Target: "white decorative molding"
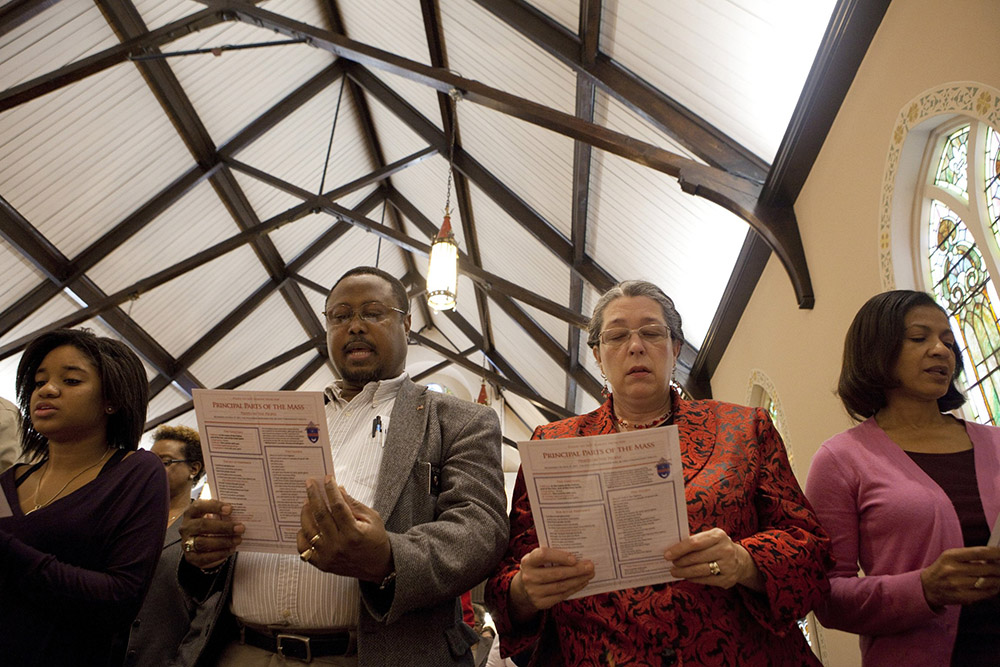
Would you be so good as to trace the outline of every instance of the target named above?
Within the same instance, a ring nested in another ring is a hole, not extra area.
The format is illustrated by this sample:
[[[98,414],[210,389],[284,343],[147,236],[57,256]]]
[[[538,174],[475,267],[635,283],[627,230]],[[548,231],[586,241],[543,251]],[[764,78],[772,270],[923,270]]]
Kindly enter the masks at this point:
[[[755,407],[765,407],[759,399],[759,395],[755,396],[755,387],[760,387],[770,398],[774,402],[776,416],[775,425],[784,442],[789,461],[794,471],[794,463],[790,440],[790,435],[785,418],[785,413],[778,393],[771,379],[761,369],[755,368],[751,370],[747,388],[745,404]]]
[[[1000,90],[984,84],[973,82],[954,82],[921,93],[904,106],[900,112],[891,137],[882,183],[878,235],[880,274],[882,290],[895,289],[895,277],[892,259],[892,228],[893,198],[901,151],[910,130],[929,118],[946,114],[962,114],[1000,128]]]

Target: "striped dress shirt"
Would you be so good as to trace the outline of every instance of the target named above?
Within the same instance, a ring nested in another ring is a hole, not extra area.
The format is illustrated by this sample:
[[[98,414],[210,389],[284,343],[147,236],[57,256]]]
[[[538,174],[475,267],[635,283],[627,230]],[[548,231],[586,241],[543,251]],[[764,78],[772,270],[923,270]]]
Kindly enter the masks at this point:
[[[323,572],[294,555],[245,552],[236,560],[231,607],[233,614],[243,623],[261,626],[280,626],[300,630],[352,629],[357,627],[360,605],[359,585],[356,579]],[[408,377],[405,372],[394,379],[368,383],[350,402],[343,399],[336,383],[326,387],[326,409],[336,480],[355,499],[370,507],[374,501],[385,436],[388,432],[390,415],[402,382]],[[372,432],[377,419],[381,421],[381,432]]]

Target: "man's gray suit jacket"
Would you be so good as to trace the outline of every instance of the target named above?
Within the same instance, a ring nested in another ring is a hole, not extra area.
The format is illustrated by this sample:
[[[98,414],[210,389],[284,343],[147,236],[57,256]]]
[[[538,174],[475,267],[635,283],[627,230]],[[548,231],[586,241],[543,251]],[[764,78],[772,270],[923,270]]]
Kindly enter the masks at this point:
[[[358,654],[360,667],[408,665],[434,667],[453,664],[474,664],[470,646],[480,638],[463,621],[458,597],[490,575],[507,547],[508,525],[501,458],[501,432],[496,414],[485,406],[433,392],[406,379],[401,386],[391,416],[373,506],[383,518],[390,539],[396,573],[395,585],[380,592],[377,584],[361,582],[362,611],[359,622]]]

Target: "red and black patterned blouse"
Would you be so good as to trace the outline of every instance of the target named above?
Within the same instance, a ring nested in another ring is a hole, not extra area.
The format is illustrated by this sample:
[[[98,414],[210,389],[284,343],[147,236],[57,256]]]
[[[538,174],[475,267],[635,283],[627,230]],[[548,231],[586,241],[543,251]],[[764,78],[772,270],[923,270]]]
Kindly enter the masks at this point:
[[[616,591],[561,602],[543,614],[541,622],[528,627],[512,627],[508,612],[508,591],[522,556],[539,546],[522,473],[518,472],[510,518],[510,543],[498,569],[487,583],[486,597],[499,631],[503,656],[518,653],[536,645],[531,664],[546,667],[561,665],[819,665],[796,624],[830,588],[825,572],[830,562],[830,543],[792,473],[782,441],[765,411],[716,401],[684,401],[674,392],[675,422],[679,429],[690,530],[693,535],[717,526],[748,550],[763,577],[765,592],[756,592],[739,585],[727,590],[683,581]],[[611,433],[615,431],[610,399],[594,412],[536,428],[533,439],[549,439]]]

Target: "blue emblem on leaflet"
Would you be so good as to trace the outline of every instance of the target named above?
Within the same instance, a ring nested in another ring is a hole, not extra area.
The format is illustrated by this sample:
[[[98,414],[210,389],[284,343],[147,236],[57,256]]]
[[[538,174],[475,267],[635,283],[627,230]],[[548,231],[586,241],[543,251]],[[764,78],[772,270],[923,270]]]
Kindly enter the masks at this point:
[[[315,423],[310,422],[306,428],[306,433],[309,441],[313,443],[317,443],[319,438],[319,428]]]
[[[670,462],[662,458],[656,465],[657,473],[661,478],[665,479],[669,478],[671,471],[671,466]]]

